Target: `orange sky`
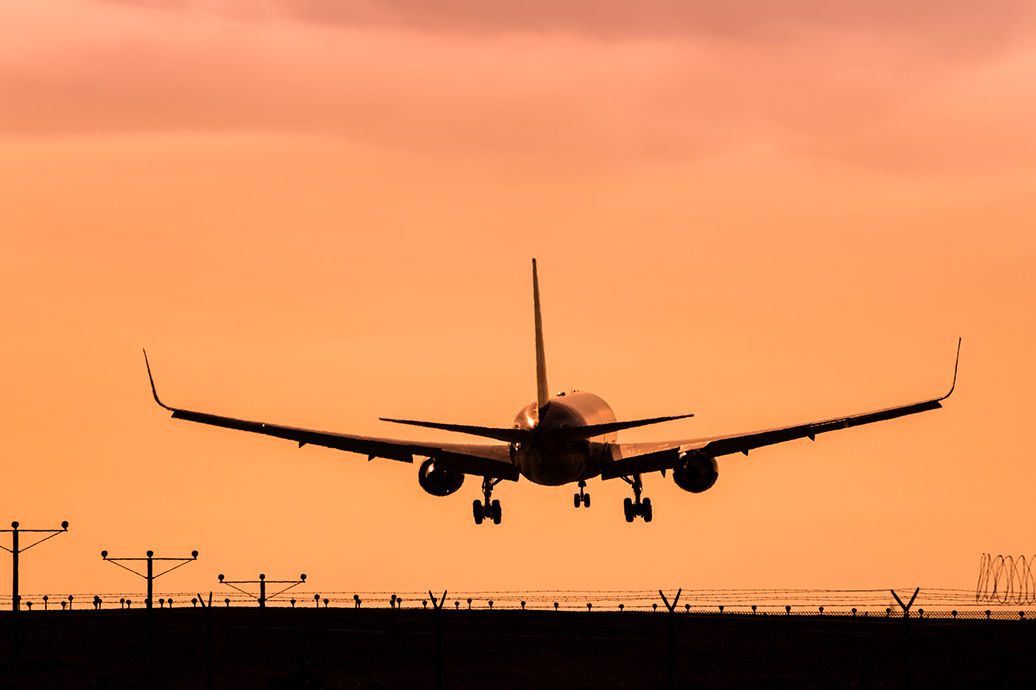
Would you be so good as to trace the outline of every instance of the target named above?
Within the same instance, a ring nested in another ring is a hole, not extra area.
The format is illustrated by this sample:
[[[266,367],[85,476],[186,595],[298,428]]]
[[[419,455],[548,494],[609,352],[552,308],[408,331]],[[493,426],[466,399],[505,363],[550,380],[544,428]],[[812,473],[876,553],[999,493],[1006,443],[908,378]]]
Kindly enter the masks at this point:
[[[235,579],[308,573],[312,590],[649,589],[659,587],[972,587],[981,553],[1032,554],[1030,428],[1035,387],[1036,10],[1022,2],[767,2],[553,2],[306,2],[36,0],[0,5],[0,419],[4,526],[49,527],[69,519],[71,532],[24,555],[23,593],[131,591],[140,585],[98,555],[184,555],[197,548],[202,558],[160,582],[166,591],[213,589],[219,572]],[[626,525],[621,514],[625,483],[592,481],[593,508],[574,511],[570,489],[502,483],[503,525],[475,527],[470,514],[478,480],[447,499],[425,495],[411,466],[171,420],[151,399],[140,348],[148,347],[159,390],[169,404],[264,421],[380,436],[437,437],[376,421],[385,416],[501,426],[535,396],[530,257],[539,258],[550,385],[596,392],[624,419],[693,412],[695,418],[621,435],[626,440],[682,438],[802,422],[933,397],[949,387],[957,336],[964,337],[957,390],[944,410],[720,459],[720,480],[706,494],[689,495],[655,473],[644,480],[656,520]]]

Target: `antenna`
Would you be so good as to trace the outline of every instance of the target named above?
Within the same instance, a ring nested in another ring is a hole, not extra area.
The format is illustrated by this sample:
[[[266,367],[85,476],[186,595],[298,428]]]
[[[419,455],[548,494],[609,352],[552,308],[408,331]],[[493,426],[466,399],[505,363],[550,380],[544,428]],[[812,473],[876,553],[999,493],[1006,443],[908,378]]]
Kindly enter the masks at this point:
[[[12,640],[14,660],[18,660],[18,615],[20,608],[19,583],[19,557],[20,553],[60,534],[67,531],[69,523],[63,520],[60,529],[19,529],[19,522],[13,521],[10,530],[0,530],[0,532],[12,532],[12,548],[0,547],[13,555],[13,569],[12,592],[13,633]],[[24,547],[19,546],[19,533],[41,533],[47,535]]]
[[[193,551],[190,557],[172,558],[154,558],[154,551],[148,550],[145,557],[141,558],[124,557],[116,558],[108,556],[108,551],[104,550],[100,553],[104,560],[112,563],[134,574],[147,580],[147,597],[145,601],[147,612],[147,620],[148,640],[152,636],[153,586],[154,579],[196,560],[198,556],[198,550]],[[138,572],[130,567],[123,565],[123,562],[132,562],[135,561],[147,561],[146,574]],[[177,564],[157,574],[154,574],[154,561],[171,561]]]

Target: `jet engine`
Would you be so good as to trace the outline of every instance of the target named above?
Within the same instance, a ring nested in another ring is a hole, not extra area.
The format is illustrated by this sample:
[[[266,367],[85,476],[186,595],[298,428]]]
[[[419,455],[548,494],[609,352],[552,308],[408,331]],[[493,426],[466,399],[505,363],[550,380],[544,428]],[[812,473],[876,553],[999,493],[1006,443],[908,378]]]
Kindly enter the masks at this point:
[[[464,474],[436,468],[432,458],[428,458],[420,465],[418,480],[422,489],[433,496],[447,496],[457,491],[461,486],[464,480]]]
[[[718,478],[718,466],[715,458],[706,456],[696,452],[686,453],[683,459],[683,463],[676,467],[673,473],[674,482],[683,490],[694,493],[700,493],[712,487]]]

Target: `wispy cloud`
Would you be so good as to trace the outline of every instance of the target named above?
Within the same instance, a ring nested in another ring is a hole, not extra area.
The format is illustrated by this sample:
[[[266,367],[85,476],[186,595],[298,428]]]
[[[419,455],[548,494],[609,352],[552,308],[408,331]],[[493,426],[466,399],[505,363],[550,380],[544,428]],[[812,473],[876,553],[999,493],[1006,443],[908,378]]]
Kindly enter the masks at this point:
[[[1028,83],[1034,61],[1034,5],[1017,2],[768,2],[761,0],[728,3],[630,2],[468,2],[268,0],[261,4],[221,0],[40,0],[0,7],[0,100],[0,130],[8,132],[106,132],[156,130],[265,130],[333,134],[395,146],[514,150],[600,156],[697,156],[752,143],[883,164],[959,164],[962,159],[1003,162],[1031,155],[1034,145],[1023,120],[1035,116]],[[971,153],[941,156],[949,147]]]

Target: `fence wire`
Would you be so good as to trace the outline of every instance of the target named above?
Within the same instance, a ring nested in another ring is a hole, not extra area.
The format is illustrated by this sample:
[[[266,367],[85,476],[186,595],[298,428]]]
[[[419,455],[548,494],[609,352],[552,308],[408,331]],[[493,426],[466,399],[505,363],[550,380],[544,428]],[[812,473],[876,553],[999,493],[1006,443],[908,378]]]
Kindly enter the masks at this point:
[[[683,589],[677,607],[678,612],[695,613],[826,615],[879,615],[901,611],[890,589]],[[612,611],[665,612],[665,605],[657,590],[499,590],[449,591],[445,607],[454,610],[487,609],[503,610]],[[991,575],[988,595],[978,596],[970,589],[921,588],[912,610],[942,611],[983,612],[987,609],[1028,609],[1036,605],[1032,593],[1006,578],[1006,565],[998,578]],[[294,590],[266,601],[266,607],[300,608],[431,609],[429,591],[336,591],[326,592]],[[93,609],[99,599],[101,610],[144,608],[146,597],[141,591],[61,594],[25,594],[21,595],[22,609],[29,610]],[[154,608],[198,607],[198,592],[180,592],[154,593]],[[238,591],[213,589],[213,603],[223,607],[256,607],[256,598]],[[0,609],[11,609],[11,595],[0,596]],[[670,599],[680,587],[661,589]],[[895,588],[900,594],[912,592],[912,587]]]

